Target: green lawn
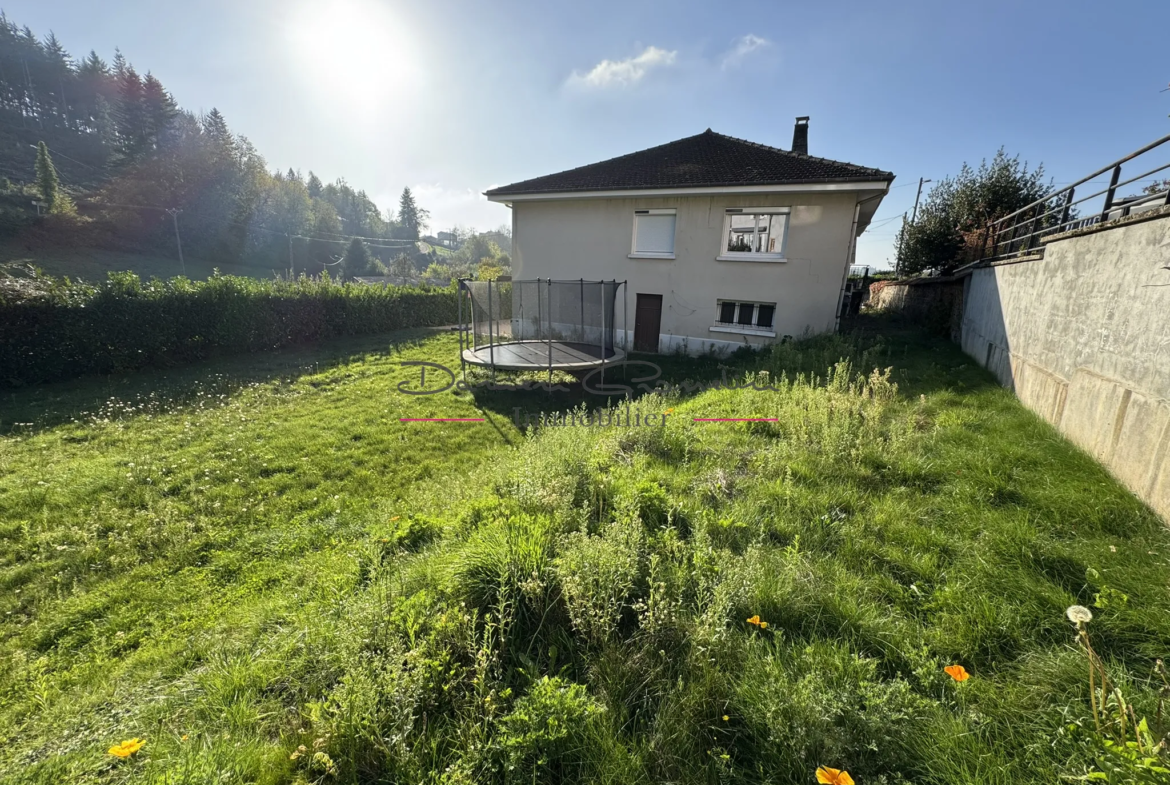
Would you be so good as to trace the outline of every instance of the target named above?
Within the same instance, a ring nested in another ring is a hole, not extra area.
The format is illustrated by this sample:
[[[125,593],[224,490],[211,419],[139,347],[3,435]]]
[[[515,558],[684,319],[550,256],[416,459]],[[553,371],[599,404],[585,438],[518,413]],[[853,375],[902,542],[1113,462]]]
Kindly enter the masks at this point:
[[[1094,463],[1027,411],[954,347],[865,320],[851,336],[819,338],[732,360],[661,358],[667,380],[744,378],[779,388],[643,396],[629,404],[634,413],[669,413],[666,426],[517,430],[512,415],[603,404],[580,393],[482,391],[406,396],[419,374],[402,361],[458,362],[453,334],[418,332],[228,360],[178,370],[41,387],[0,394],[0,782],[695,782],[812,783],[819,764],[848,770],[857,783],[1047,783],[1082,774],[1102,756],[1090,709],[1087,661],[1063,612],[1074,602],[1093,607],[1088,632],[1120,692],[1160,735],[1158,659],[1170,652],[1170,539],[1161,522]],[[482,417],[483,423],[401,423],[408,417]],[[106,750],[133,737],[146,745],[124,760]],[[768,417],[777,422],[693,422],[695,418]],[[960,684],[942,671],[954,663],[973,674]]]

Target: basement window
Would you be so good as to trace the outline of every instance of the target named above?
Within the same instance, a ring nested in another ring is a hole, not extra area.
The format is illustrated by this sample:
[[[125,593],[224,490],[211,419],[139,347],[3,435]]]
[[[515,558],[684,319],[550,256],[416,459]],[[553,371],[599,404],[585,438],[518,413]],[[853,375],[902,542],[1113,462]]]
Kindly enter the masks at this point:
[[[775,303],[767,303],[719,300],[717,304],[717,313],[715,325],[711,330],[718,331],[760,333],[774,335],[774,325]]]
[[[726,210],[720,254],[717,258],[722,261],[784,261],[784,256],[790,208],[730,208]]]
[[[672,209],[646,209],[635,211],[634,218],[632,249],[629,258],[675,259],[675,239],[676,211]]]

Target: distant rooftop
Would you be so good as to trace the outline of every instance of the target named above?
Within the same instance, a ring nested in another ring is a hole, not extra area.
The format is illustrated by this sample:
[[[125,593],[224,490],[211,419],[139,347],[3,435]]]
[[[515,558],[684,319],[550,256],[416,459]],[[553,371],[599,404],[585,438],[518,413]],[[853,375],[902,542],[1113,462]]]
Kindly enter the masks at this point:
[[[492,189],[485,193],[490,197],[530,194],[666,188],[750,186],[875,181],[893,181],[894,175],[890,172],[784,150],[731,137],[708,130],[703,133],[651,148],[600,162]]]

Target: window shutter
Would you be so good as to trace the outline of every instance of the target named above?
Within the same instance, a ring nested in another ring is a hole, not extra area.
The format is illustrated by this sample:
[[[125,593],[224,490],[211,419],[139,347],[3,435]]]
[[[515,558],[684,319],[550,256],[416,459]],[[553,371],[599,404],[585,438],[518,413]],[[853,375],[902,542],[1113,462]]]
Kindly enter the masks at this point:
[[[635,253],[674,253],[675,215],[637,215],[635,219],[635,240],[634,249]]]

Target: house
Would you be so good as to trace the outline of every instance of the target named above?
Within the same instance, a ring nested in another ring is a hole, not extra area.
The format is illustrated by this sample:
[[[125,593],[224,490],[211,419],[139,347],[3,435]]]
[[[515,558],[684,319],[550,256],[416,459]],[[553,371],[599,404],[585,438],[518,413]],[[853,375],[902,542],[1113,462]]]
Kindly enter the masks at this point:
[[[797,118],[791,151],[724,136],[711,130],[667,144],[574,169],[491,189],[484,196],[512,209],[512,273],[517,280],[538,278],[628,281],[625,303],[635,351],[722,351],[836,329],[857,238],[871,220],[895,176],[889,172],[807,155],[808,117]]]

